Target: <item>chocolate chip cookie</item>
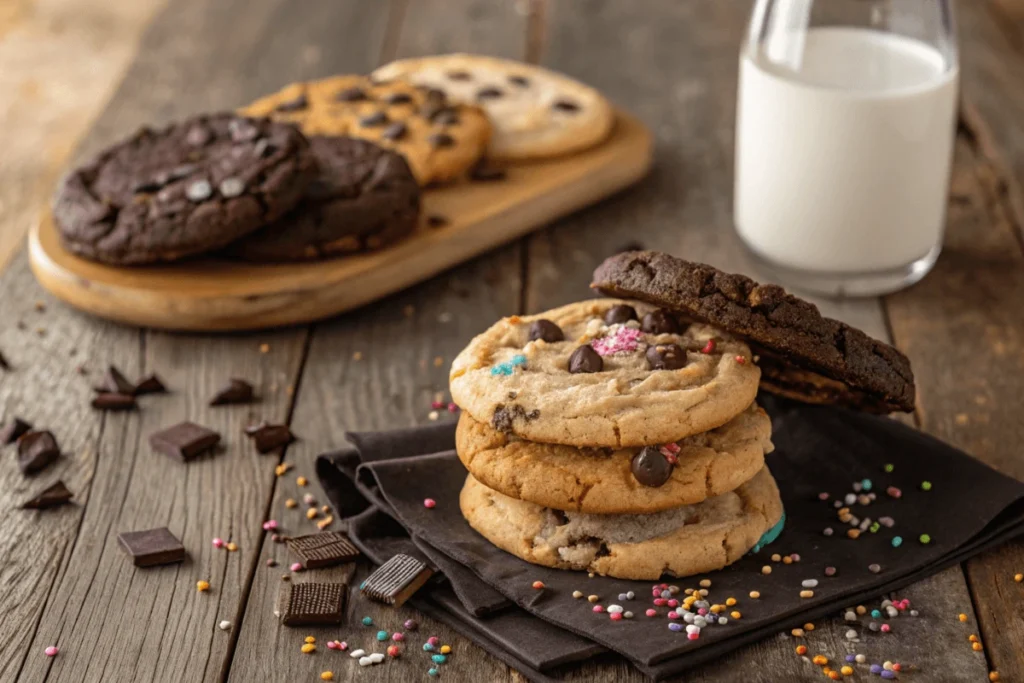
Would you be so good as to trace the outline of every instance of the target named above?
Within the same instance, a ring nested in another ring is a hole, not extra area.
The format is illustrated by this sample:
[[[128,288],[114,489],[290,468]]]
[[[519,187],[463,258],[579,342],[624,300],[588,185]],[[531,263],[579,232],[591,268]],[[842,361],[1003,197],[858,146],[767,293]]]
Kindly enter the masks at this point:
[[[844,323],[822,316],[815,305],[792,295],[777,285],[763,285],[745,276],[722,272],[713,267],[650,251],[620,253],[609,258],[595,270],[592,287],[606,294],[640,300],[671,309],[686,317],[715,325],[748,341],[759,358],[763,389],[814,403],[835,403],[873,412],[910,411],[914,410],[915,384],[909,360],[898,350]]]
[[[661,445],[714,429],[733,419],[753,403],[761,375],[746,344],[711,326],[682,323],[674,313],[645,304],[631,304],[609,298],[575,303],[533,316],[505,318],[474,339],[455,359],[449,376],[452,399],[476,420],[529,441],[584,447],[624,448]]]
[[[317,259],[380,248],[405,236],[415,229],[419,214],[420,189],[404,158],[369,141],[346,137],[314,136],[308,140],[320,172],[307,188],[303,199],[295,209],[277,221],[239,240],[228,248],[231,254],[245,260],[260,262],[278,262]]]
[[[487,152],[489,158],[511,160],[549,157],[584,150],[601,142],[609,135],[614,118],[611,106],[598,91],[566,76],[540,67],[515,61],[470,54],[451,54],[399,60],[388,64],[374,72],[373,78],[387,80],[403,78],[418,85],[442,90],[454,101],[482,106],[495,128]]]
[[[442,91],[424,89],[405,82],[376,83],[366,76],[350,75],[292,84],[247,106],[241,112],[253,116],[269,116],[276,120],[295,123],[308,135],[346,136],[367,139],[403,155],[421,185],[453,180],[472,168],[481,159],[491,134],[491,125],[483,111],[477,107],[450,103]]]
[[[734,491],[710,498],[701,503],[643,515],[598,515],[559,511],[510,497],[488,488],[469,475],[460,495],[460,505],[463,515],[472,527],[494,545],[528,562],[555,568],[581,570],[618,578],[654,580],[665,574],[681,577],[717,570],[737,560],[754,547],[769,541],[783,516],[783,507],[776,484],[766,467]]]
[[[216,250],[276,219],[296,205],[315,173],[315,162],[304,137],[294,126],[225,113],[197,117],[156,131],[146,128],[103,152],[63,179],[52,210],[64,247],[83,257],[114,265],[133,265],[176,260],[190,255]]]
[[[771,451],[771,422],[766,413],[754,404],[720,428],[660,446],[620,449],[586,449],[525,441],[498,431],[465,413],[461,416],[456,434],[456,449],[462,462],[478,482],[505,495],[559,510],[599,514],[643,514],[694,504],[735,489],[756,475],[764,467],[764,455]]]

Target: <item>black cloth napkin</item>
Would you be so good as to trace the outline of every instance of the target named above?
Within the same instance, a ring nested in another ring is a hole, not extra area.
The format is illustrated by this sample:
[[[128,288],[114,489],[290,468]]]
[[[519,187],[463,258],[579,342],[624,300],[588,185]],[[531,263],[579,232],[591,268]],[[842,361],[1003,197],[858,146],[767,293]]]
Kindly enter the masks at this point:
[[[415,607],[428,602],[434,614],[534,680],[551,680],[545,673],[558,666],[592,657],[604,648],[620,653],[651,678],[661,679],[790,626],[836,612],[841,608],[902,587],[1024,532],[1024,486],[943,443],[890,419],[761,397],[772,418],[776,450],[767,461],[779,485],[787,515],[786,528],[776,542],[721,571],[710,574],[712,603],[736,596],[743,617],[724,626],[708,625],[696,642],[668,629],[663,607],[655,619],[643,615],[651,603],[651,582],[612,579],[534,566],[499,550],[475,533],[462,518],[457,500],[466,472],[452,451],[454,425],[348,435],[356,449],[320,456],[317,474],[341,517],[350,517],[350,534],[373,561],[381,562],[397,551],[414,554],[438,568],[445,578],[419,592]],[[852,540],[845,535],[849,526],[838,522],[834,502],[866,478],[877,498],[870,506],[850,506],[858,517],[893,517],[895,524]],[[603,605],[618,603],[637,616],[613,623],[606,614],[593,614],[591,603],[570,598],[573,589],[601,596]],[[771,553],[800,554],[801,561],[786,565],[768,560]],[[812,598],[799,598],[805,578],[819,581]],[[637,594],[633,601],[617,601],[618,594],[631,590]],[[695,587],[696,578],[663,581]],[[902,489],[899,500],[886,493],[890,485]],[[434,510],[422,506],[427,496],[438,501]],[[837,567],[836,576],[825,577],[825,566]],[[531,587],[535,579],[548,586],[541,592]],[[759,601],[746,597],[752,589],[762,593]],[[773,567],[770,576],[759,571],[765,563]],[[921,490],[923,480],[931,482],[931,491]],[[835,529],[832,537],[822,534],[826,526]],[[818,499],[821,491],[831,494],[828,501]],[[896,535],[902,537],[902,546],[892,546]]]

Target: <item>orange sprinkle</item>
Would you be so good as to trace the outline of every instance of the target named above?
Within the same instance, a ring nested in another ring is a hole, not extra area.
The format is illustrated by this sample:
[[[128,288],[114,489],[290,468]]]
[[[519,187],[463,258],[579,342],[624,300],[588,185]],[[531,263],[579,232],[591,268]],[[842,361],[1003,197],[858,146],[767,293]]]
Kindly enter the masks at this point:
[[[796,654],[803,656],[807,653],[808,649],[805,645],[800,645],[795,648]]]
[[[822,666],[828,663],[828,658],[823,655],[818,654],[812,658],[812,662],[817,665]]]
[[[966,622],[968,621],[968,617],[966,614],[962,613],[958,615],[958,620],[961,622]]]
[[[974,642],[972,645],[972,650],[976,651],[980,651],[983,649],[981,643],[979,642]]]
[[[974,643],[979,642],[978,636],[973,634],[969,636],[968,641]]]
[[[847,531],[847,536],[851,539],[855,539],[859,538],[860,533],[859,529],[852,528]]]

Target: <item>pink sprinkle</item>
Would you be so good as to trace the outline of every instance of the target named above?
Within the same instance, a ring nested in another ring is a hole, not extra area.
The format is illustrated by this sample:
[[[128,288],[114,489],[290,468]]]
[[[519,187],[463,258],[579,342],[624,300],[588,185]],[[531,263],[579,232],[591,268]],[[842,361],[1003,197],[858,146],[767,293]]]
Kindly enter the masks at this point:
[[[894,486],[891,486],[886,489],[888,495],[894,498],[901,498],[903,492],[898,488]]]
[[[660,585],[659,583],[659,588],[664,589],[668,589],[668,587],[669,587],[667,583],[661,583]]]
[[[663,598],[657,598],[653,600],[653,604],[656,606],[663,606],[667,604],[667,600]]]
[[[274,520],[269,520],[264,522],[262,526],[263,530],[268,531],[277,529],[278,523]]]
[[[337,649],[337,645],[335,641],[328,641],[327,644],[328,649],[332,650]]]
[[[443,408],[445,404],[441,401],[436,400],[431,402],[431,408],[435,410],[439,410]]]
[[[448,403],[447,409],[449,413],[453,413],[457,412],[460,408],[453,402],[449,402],[451,403]]]
[[[656,585],[652,590],[652,596],[656,598],[660,597],[661,591]]]
[[[593,612],[598,613],[604,612],[604,607],[601,605],[595,605],[592,609]]]
[[[625,326],[619,326],[612,334],[595,340],[591,342],[592,348],[601,356],[608,356],[620,353],[626,353],[635,351],[642,335],[641,330]]]
[[[715,348],[715,343],[714,339],[709,339],[706,344],[700,351],[705,354],[710,354],[714,352]]]
[[[55,646],[48,646],[44,651],[45,655],[49,657],[54,657],[59,653],[59,649]]]
[[[655,617],[657,614],[656,610],[652,609],[647,609],[645,613],[647,617]]]
[[[669,611],[667,615],[667,619],[675,620],[679,618],[678,612],[674,611]]]
[[[667,604],[670,608],[674,608],[678,607],[679,603],[679,601],[675,599],[669,599],[667,603]]]
[[[698,633],[689,633],[688,635],[688,639],[691,640],[696,640],[700,637]]]
[[[677,464],[678,460],[677,456],[670,454],[665,454],[664,456],[667,462],[673,466]]]
[[[622,618],[622,614],[617,612],[615,613],[611,613],[609,616],[611,620],[616,621],[620,621]]]
[[[212,542],[213,546],[217,548],[223,548],[225,544],[225,542],[220,538],[214,538]]]
[[[736,363],[740,365],[744,365],[746,363],[746,359],[744,356],[738,355],[735,358]]]
[[[432,636],[427,639],[428,644],[429,644],[436,647],[439,643],[439,638],[435,636]]]
[[[698,615],[702,616],[706,616],[708,612],[706,608],[699,608],[698,611]]]
[[[433,509],[436,505],[436,501],[431,498],[426,498],[423,502],[424,507],[428,509]]]
[[[886,623],[881,625],[881,631],[887,633],[891,631],[891,628],[890,624]]]
[[[348,649],[348,645],[347,642],[343,641],[339,642],[335,641],[337,645],[337,649],[344,651]]]
[[[822,492],[818,494],[818,496],[819,500],[823,501],[827,501],[830,497],[829,493],[825,492]]]
[[[290,566],[290,570],[293,572],[298,572],[302,570],[303,569],[303,565],[299,562],[295,562]]]
[[[404,639],[404,634],[400,632],[394,632],[391,637],[393,641],[398,642],[402,642]]]
[[[661,447],[661,453],[666,454],[677,455],[681,449],[678,443],[671,442],[666,444]]]

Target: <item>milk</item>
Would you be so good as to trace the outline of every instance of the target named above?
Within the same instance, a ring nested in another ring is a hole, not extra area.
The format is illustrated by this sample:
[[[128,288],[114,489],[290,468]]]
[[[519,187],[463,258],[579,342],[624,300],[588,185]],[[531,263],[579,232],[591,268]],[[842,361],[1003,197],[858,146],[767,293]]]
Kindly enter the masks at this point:
[[[793,269],[835,273],[874,272],[904,267],[931,254],[941,244],[954,133],[958,71],[948,68],[938,50],[913,39],[867,29],[831,27],[814,29],[765,48],[775,61],[789,61],[782,69],[765,58],[744,54],[741,58],[737,130],[734,210],[737,230],[747,245],[766,261]]]

